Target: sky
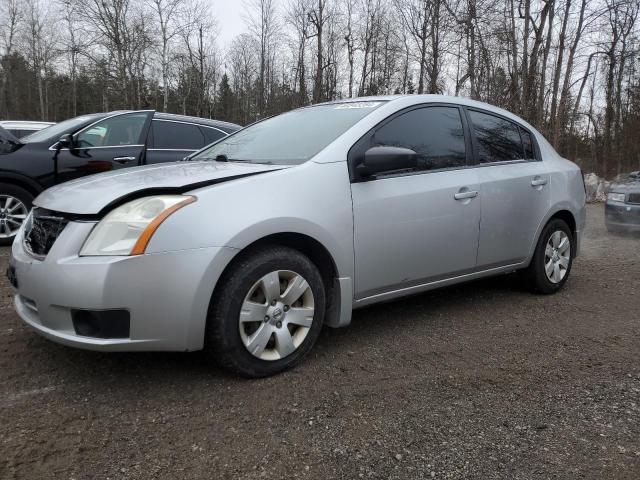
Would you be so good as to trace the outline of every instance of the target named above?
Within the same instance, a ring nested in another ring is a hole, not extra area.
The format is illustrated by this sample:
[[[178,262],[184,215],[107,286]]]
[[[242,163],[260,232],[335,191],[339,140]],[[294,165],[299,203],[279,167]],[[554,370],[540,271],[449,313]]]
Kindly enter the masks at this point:
[[[245,0],[208,0],[217,22],[219,33],[218,39],[219,45],[225,48],[229,46],[230,42],[239,34],[245,32],[246,28],[243,17],[245,10]]]

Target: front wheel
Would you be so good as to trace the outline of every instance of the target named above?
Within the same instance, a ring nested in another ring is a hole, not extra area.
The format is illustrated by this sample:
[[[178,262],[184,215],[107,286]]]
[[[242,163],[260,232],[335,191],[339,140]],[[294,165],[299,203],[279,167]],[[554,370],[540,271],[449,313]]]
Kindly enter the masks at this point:
[[[325,293],[322,278],[316,266],[305,256],[297,250],[281,246],[268,246],[244,256],[230,268],[220,280],[211,302],[207,323],[206,348],[222,366],[248,377],[263,377],[278,373],[294,366],[309,352],[317,340],[324,319],[325,303]]]
[[[530,289],[537,293],[548,294],[555,293],[563,287],[567,280],[571,270],[575,248],[575,242],[572,231],[562,219],[554,219],[547,224],[541,234],[530,265],[523,271],[524,277]]]
[[[0,246],[4,246],[11,245],[19,229],[26,218],[32,205],[33,196],[25,190],[15,185],[4,183],[0,183]]]

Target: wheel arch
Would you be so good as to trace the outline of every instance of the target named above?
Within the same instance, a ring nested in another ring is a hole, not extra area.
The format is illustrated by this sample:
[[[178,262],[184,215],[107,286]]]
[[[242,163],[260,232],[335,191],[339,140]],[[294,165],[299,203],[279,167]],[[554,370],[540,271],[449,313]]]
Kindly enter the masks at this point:
[[[545,225],[552,220],[557,219],[563,220],[570,228],[575,241],[577,234],[577,224],[575,216],[570,211],[566,209],[562,209],[555,212],[545,223]]]
[[[224,268],[212,293],[212,299],[222,284],[221,280],[236,263],[257,250],[270,245],[277,245],[286,246],[296,250],[307,256],[318,269],[322,277],[326,295],[326,308],[324,324],[332,327],[347,326],[350,322],[350,313],[352,306],[350,283],[339,278],[339,272],[337,264],[329,249],[319,241],[313,237],[304,233],[287,231],[269,234],[255,240],[239,250],[238,252]],[[348,309],[349,315],[345,313]]]
[[[11,172],[5,171],[0,171],[0,183],[6,183],[14,185],[23,189],[32,194],[34,198],[44,190],[44,189],[39,183],[32,179],[23,175]]]
[[[574,242],[578,242],[578,224],[576,214],[572,211],[568,205],[559,205],[550,211],[541,222],[539,226],[534,239],[532,243],[526,265],[530,263],[543,230],[549,222],[555,219],[560,219],[566,222],[571,231],[574,238]],[[574,254],[574,258],[577,254],[577,250]]]

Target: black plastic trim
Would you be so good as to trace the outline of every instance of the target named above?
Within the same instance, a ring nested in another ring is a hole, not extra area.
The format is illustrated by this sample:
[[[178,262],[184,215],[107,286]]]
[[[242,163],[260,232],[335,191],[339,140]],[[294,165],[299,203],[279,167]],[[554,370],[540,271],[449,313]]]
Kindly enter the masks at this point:
[[[74,330],[77,335],[94,338],[107,339],[125,339],[130,337],[130,312],[125,309],[101,310],[88,310],[72,309],[71,314]]]

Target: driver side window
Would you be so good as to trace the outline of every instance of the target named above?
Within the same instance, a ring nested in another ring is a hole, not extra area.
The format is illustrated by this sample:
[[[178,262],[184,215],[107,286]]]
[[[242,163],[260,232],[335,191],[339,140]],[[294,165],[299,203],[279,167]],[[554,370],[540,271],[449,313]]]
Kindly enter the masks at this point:
[[[466,155],[464,130],[458,107],[440,106],[428,106],[408,111],[398,116],[376,130],[371,140],[371,146],[391,146],[407,148],[415,151],[418,155],[418,171],[433,170],[462,167],[466,165]]]
[[[79,148],[131,145],[142,143],[140,138],[148,113],[132,113],[108,118],[97,123],[79,134],[77,140]]]

